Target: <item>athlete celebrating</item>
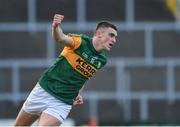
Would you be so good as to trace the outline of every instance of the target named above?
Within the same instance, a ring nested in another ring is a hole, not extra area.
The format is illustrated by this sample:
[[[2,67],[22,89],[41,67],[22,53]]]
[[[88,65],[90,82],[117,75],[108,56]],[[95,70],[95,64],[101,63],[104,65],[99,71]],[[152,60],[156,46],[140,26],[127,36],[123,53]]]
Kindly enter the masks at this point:
[[[110,51],[111,47],[115,44],[117,35],[117,30],[116,26],[111,23],[107,21],[102,21],[98,23],[92,38],[85,35],[69,34],[68,35],[64,34],[60,26],[61,23],[64,18],[64,15],[55,14],[52,25],[52,36],[56,42],[64,45],[64,49],[60,54],[53,65],[48,68],[43,74],[23,105],[23,106],[18,115],[15,122],[15,126],[30,126],[35,120],[39,118],[39,126],[59,126],[65,120],[69,113],[73,105],[79,104],[83,104],[82,92],[85,82],[89,79],[95,74],[97,70],[101,69],[107,62],[106,55],[106,51]]]

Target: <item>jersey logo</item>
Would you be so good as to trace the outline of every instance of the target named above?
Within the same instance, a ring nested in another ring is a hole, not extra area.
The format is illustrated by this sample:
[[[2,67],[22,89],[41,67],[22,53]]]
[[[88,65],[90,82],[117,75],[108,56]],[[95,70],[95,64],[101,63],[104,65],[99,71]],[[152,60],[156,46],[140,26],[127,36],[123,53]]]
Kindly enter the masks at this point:
[[[77,65],[76,64],[76,69],[79,71],[85,76],[89,78],[93,76],[96,72],[96,69],[93,67],[80,57],[76,59]]]
[[[88,55],[84,52],[83,51],[82,56],[85,57],[87,59],[88,59]]]
[[[88,79],[90,79],[96,72],[97,71],[95,67],[94,67],[83,59],[82,57],[77,54],[73,51],[68,51],[67,53],[67,50],[65,50],[60,54],[63,56],[67,59],[68,62],[75,70]]]

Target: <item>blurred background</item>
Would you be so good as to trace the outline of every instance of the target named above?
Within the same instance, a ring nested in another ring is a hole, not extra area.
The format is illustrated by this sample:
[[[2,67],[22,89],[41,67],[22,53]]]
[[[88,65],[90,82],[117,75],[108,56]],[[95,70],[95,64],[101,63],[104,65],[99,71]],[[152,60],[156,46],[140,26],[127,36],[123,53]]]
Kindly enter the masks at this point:
[[[110,20],[118,26],[118,39],[116,44],[108,55],[109,62],[105,68],[97,73],[96,76],[86,83],[84,95],[85,103],[81,106],[74,106],[72,111],[69,116],[69,119],[73,120],[74,125],[167,125],[178,125],[180,120],[180,41],[180,0],[50,0],[0,0],[0,120],[11,119],[15,119],[24,101],[36,83],[38,79],[43,72],[55,59],[59,54],[63,47],[54,42],[51,35],[51,22],[55,13],[64,14],[65,18],[62,24],[62,27],[65,33],[82,33],[92,36],[97,22],[101,20]]]

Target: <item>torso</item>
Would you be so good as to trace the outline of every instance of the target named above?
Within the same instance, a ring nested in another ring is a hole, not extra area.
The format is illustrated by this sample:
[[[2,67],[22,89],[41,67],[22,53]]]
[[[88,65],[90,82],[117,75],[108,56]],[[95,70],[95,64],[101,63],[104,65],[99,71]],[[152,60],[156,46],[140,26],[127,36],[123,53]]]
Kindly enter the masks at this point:
[[[52,95],[68,104],[72,104],[74,99],[77,95],[79,91],[84,84],[86,80],[90,79],[96,72],[99,69],[103,67],[106,63],[106,54],[103,52],[96,52],[92,44],[92,39],[86,36],[82,35],[76,35],[72,34],[70,36],[74,42],[74,46],[72,47],[65,47],[56,61],[44,74],[40,79],[39,82],[42,87],[48,92]]]

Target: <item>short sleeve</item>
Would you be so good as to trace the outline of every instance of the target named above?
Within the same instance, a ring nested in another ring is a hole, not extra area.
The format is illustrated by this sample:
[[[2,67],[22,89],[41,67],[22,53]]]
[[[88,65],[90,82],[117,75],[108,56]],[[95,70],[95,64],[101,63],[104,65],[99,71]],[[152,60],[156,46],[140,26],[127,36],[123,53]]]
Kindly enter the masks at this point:
[[[72,50],[73,50],[77,49],[80,45],[82,41],[81,38],[81,36],[79,35],[69,34],[68,36],[72,39],[73,43],[72,48],[71,46]]]

